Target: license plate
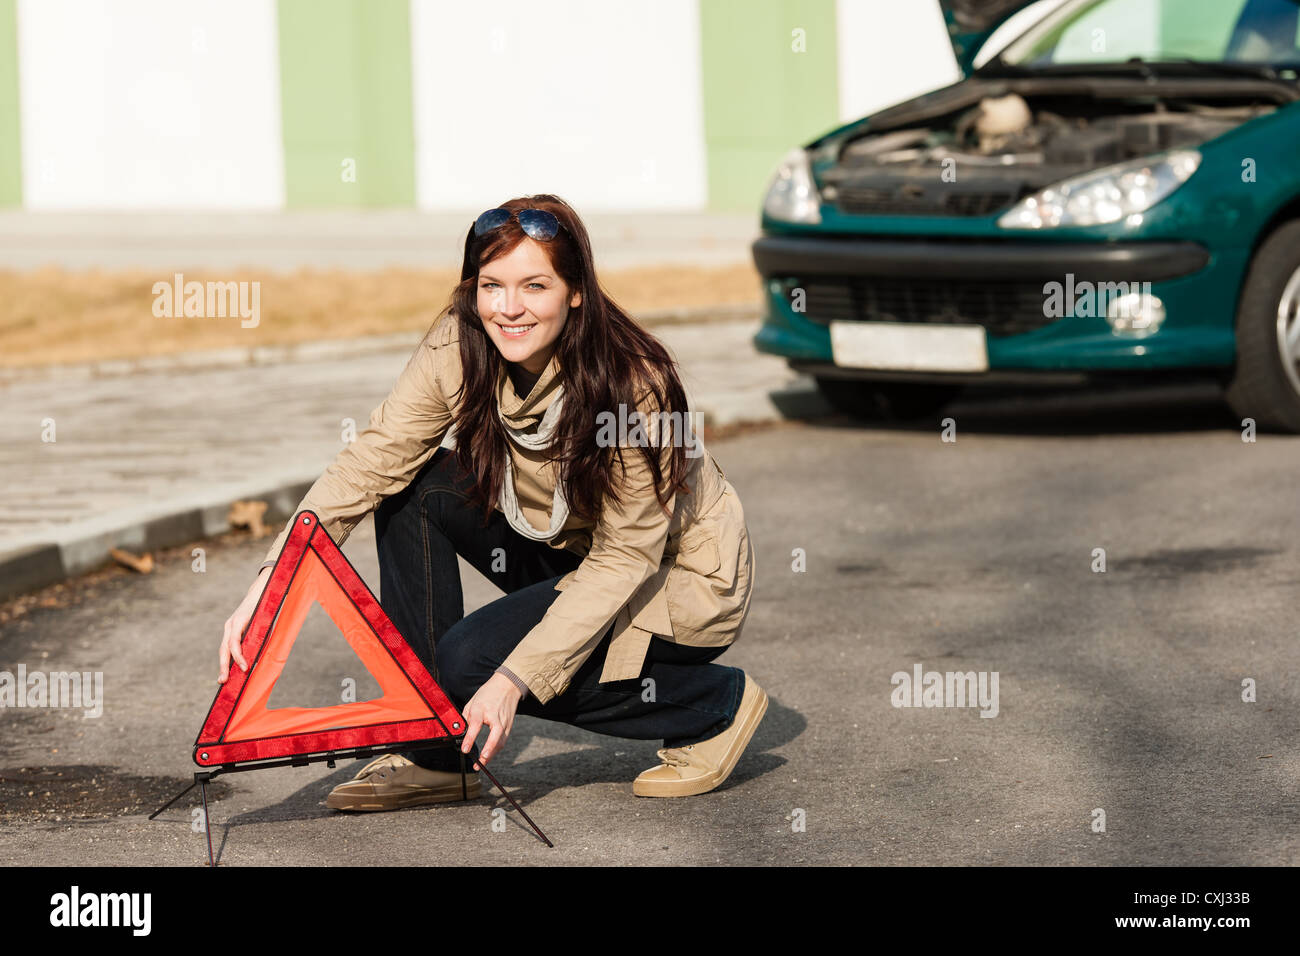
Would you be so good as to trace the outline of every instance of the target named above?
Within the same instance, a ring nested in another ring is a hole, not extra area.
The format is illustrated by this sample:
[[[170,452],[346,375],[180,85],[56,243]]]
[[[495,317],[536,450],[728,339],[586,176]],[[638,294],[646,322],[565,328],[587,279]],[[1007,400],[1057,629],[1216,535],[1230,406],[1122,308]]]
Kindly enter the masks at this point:
[[[939,371],[988,371],[987,338],[984,327],[967,325],[921,325],[908,323],[831,321],[830,326],[833,361],[838,366],[880,369]]]

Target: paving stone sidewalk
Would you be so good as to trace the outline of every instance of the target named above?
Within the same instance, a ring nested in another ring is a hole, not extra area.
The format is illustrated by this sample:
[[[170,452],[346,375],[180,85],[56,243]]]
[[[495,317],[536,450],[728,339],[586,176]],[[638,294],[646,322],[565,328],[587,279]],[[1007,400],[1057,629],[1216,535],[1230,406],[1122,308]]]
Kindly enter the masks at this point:
[[[293,348],[252,363],[237,356],[183,356],[148,367],[129,364],[74,374],[72,370],[0,380],[0,487],[0,599],[102,566],[113,546],[140,553],[226,532],[229,503],[242,499],[267,500],[269,521],[288,517],[309,486],[340,450],[343,418],[352,418],[360,431],[373,408],[385,397],[420,337],[412,336]],[[710,427],[826,412],[807,377],[793,374],[781,359],[757,353],[751,344],[757,320],[727,320],[665,325],[653,329],[679,360],[692,408],[704,413],[706,443]],[[52,419],[54,442],[41,440]]]

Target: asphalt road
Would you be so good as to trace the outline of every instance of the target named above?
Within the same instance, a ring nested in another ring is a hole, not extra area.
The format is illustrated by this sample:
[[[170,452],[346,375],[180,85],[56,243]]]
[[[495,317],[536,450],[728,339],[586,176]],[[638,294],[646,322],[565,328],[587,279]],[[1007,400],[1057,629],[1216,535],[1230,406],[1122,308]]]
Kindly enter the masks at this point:
[[[866,428],[839,418],[784,424],[710,444],[742,497],[757,554],[756,594],[745,634],[719,661],[746,668],[772,697],[767,717],[731,779],[717,792],[671,801],[633,796],[631,779],[654,762],[655,742],[622,741],[522,716],[494,770],[557,845],[547,850],[511,811],[504,830],[492,828],[501,797],[376,815],[343,815],[322,806],[326,793],[361,765],[273,769],[225,777],[213,807],[213,839],[222,864],[982,864],[1295,864],[1300,858],[1300,717],[1296,625],[1299,438],[1265,435],[1244,443],[1225,408],[1189,392],[1155,400],[1037,401],[953,408],[957,441],[943,442],[938,427]],[[198,865],[205,861],[204,837],[191,828],[197,792],[151,823],[144,816],[189,778],[191,745],[214,694],[220,625],[240,598],[267,543],[233,537],[206,543],[206,572],[192,572],[188,549],[165,558],[149,577],[115,575],[63,607],[37,608],[0,630],[0,669],[104,671],[103,716],[40,708],[0,711],[0,863]],[[980,707],[893,707],[894,673],[921,671],[998,673],[996,716],[982,717]],[[348,655],[341,639],[312,624],[288,665],[301,671],[276,693],[331,702]],[[367,519],[343,549],[372,586],[378,581],[372,527]],[[467,611],[498,593],[467,569]],[[1255,681],[1256,701],[1242,700],[1245,679]]]

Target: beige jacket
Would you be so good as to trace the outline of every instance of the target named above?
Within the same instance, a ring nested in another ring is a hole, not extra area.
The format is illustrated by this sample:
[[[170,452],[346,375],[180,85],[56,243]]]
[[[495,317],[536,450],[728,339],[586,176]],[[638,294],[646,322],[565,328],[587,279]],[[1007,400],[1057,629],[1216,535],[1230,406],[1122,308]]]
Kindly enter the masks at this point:
[[[583,556],[581,564],[556,582],[561,595],[503,663],[543,704],[561,693],[613,623],[614,632],[600,678],[601,683],[639,677],[652,634],[677,643],[708,646],[731,644],[739,635],[748,613],[754,580],[754,556],[739,496],[697,434],[688,449],[688,494],[675,494],[668,502],[671,518],[660,508],[641,450],[624,449],[625,475],[614,465],[623,504],[606,503],[597,522],[581,521],[572,515],[549,544]],[[457,324],[449,311],[436,320],[411,357],[388,397],[371,415],[368,426],[336,458],[307,492],[297,510],[314,510],[327,533],[341,546],[356,525],[386,497],[404,489],[441,445],[460,408],[450,400],[462,384]],[[542,456],[509,442],[516,493],[527,521],[540,531],[548,528],[555,481],[552,466]],[[503,367],[496,390],[501,413],[518,429],[537,425],[563,381],[555,356],[526,397],[519,397]],[[289,533],[289,522],[268,551],[267,563],[274,563]],[[639,397],[638,408],[651,421],[657,419],[649,391]]]

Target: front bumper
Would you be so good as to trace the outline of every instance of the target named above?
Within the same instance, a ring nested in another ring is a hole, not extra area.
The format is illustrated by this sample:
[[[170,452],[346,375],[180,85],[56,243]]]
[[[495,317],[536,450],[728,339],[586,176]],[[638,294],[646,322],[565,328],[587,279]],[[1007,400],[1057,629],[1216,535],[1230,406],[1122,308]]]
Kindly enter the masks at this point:
[[[903,321],[981,325],[987,330],[989,373],[960,377],[969,380],[1008,379],[998,371],[1117,371],[1223,367],[1233,362],[1235,305],[1248,253],[1237,249],[1209,251],[1199,243],[1179,241],[1067,242],[1044,239],[916,239],[764,235],[753,244],[754,261],[763,278],[766,317],[753,342],[758,350],[792,359],[809,370],[833,363],[829,321]],[[1157,332],[1141,337],[1115,334],[1103,317],[1068,308],[1064,317],[1053,318],[1044,307],[1047,283],[1137,283],[1164,302],[1167,317]],[[943,375],[844,368],[841,375],[943,381]]]

